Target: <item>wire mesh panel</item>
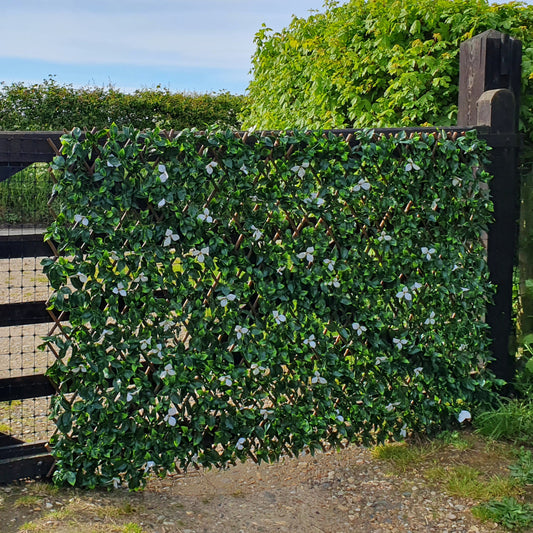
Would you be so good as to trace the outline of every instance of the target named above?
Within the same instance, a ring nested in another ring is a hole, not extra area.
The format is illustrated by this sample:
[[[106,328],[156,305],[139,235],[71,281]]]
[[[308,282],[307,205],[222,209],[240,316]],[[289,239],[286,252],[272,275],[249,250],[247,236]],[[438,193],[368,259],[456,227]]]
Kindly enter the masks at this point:
[[[48,420],[50,397],[42,395],[51,392],[44,374],[50,362],[49,352],[39,350],[38,346],[42,343],[41,337],[49,331],[45,303],[49,294],[49,287],[41,266],[41,259],[50,253],[50,247],[43,243],[44,230],[50,219],[47,201],[50,196],[51,182],[46,164],[34,164],[9,177],[16,167],[5,167],[0,184],[0,442],[1,446],[48,441],[52,423]]]

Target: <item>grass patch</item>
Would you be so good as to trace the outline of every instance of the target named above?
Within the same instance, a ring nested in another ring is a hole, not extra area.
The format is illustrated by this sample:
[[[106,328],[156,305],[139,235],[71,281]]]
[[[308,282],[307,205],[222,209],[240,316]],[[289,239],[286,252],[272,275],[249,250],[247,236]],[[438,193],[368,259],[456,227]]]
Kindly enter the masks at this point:
[[[498,475],[487,477],[476,469],[466,465],[462,465],[446,470],[443,479],[443,485],[448,495],[472,499],[478,501],[487,501],[491,499],[517,496],[521,492],[519,480],[508,477],[503,477]]]
[[[453,447],[455,449],[463,451],[473,448],[472,440],[465,437],[463,432],[457,431],[444,431],[437,436],[437,441],[441,441],[444,445],[448,445]]]
[[[129,523],[122,526],[122,533],[143,533],[143,529],[142,528],[139,524],[133,523]]]
[[[36,163],[0,183],[0,224],[40,224],[47,225],[53,220],[47,204],[52,192],[52,182],[48,170],[48,165],[44,163]]]
[[[15,501],[15,506],[18,507],[34,506],[40,504],[41,502],[41,497],[35,495],[27,494],[29,495],[25,495],[18,497]]]
[[[490,521],[498,523],[511,531],[516,532],[523,531],[533,526],[533,505],[526,503],[520,503],[514,498],[505,498],[500,501],[494,501],[488,502],[475,506],[472,510],[472,514],[477,518],[483,521]]]
[[[478,414],[474,421],[477,433],[495,440],[507,440],[517,444],[530,444],[533,440],[533,403],[528,401],[514,400],[504,401],[495,411],[489,411]]]
[[[517,446],[508,442],[496,441],[468,431],[443,432],[431,442],[421,442],[383,445],[373,449],[372,454],[375,459],[389,463],[394,473],[401,476],[411,473],[416,476],[421,475],[430,486],[438,488],[452,497],[468,499],[476,503],[472,511],[478,519],[496,522],[513,531],[522,531],[526,528],[533,526],[533,502],[529,503],[530,491],[526,488],[533,483],[533,455],[531,451]]]
[[[403,473],[422,463],[432,457],[441,446],[438,442],[423,443],[425,444],[410,445],[406,443],[378,445],[370,451],[372,455],[377,460],[385,461],[390,464],[394,471],[398,473]]]

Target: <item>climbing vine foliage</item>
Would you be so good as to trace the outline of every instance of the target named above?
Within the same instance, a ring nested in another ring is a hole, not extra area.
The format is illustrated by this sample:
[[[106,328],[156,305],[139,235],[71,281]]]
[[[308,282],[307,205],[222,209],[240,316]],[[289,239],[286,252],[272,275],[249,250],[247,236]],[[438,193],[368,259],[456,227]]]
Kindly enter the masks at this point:
[[[49,307],[59,324],[54,333],[44,340],[57,357],[48,374],[59,390],[52,403],[58,431],[52,440],[57,482],[87,487],[127,484],[131,489],[142,485],[147,475],[197,465],[221,467],[239,460],[274,461],[283,455],[351,442],[371,443],[403,438],[412,431],[432,431],[455,422],[459,413],[491,395],[492,375],[485,368],[488,357],[487,330],[482,318],[490,295],[482,235],[491,217],[485,175],[482,169],[485,148],[472,131],[455,139],[445,134],[379,136],[369,132],[342,135],[296,132],[250,136],[218,131],[172,134],[112,129],[82,135],[78,129],[62,138],[62,153],[52,163],[59,214],[46,235],[56,246],[58,256],[43,263],[54,292]]]

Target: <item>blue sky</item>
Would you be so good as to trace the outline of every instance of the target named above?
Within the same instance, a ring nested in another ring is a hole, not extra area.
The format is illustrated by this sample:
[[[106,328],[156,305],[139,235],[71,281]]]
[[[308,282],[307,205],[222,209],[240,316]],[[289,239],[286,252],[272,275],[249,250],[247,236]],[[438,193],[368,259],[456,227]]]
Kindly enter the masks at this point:
[[[54,0],[2,0],[0,23],[0,81],[9,84],[15,82],[38,83],[52,75],[62,84],[107,86],[111,84],[117,88],[128,91],[160,85],[173,91],[217,92],[224,91],[240,94],[244,92],[249,82],[250,59],[255,50],[253,38],[263,23],[277,31],[290,24],[292,16],[307,17],[312,9],[323,10],[323,0]]]
[[[172,91],[189,92],[211,92],[228,91],[238,94],[244,93],[249,81],[250,59],[255,49],[253,38],[263,23],[277,31],[289,25],[293,14],[306,18],[312,10],[324,11],[323,0],[50,0],[1,0],[0,33],[0,81],[5,83],[22,82],[26,84],[39,83],[53,74],[58,83],[78,86],[113,86],[124,91],[161,86]]]

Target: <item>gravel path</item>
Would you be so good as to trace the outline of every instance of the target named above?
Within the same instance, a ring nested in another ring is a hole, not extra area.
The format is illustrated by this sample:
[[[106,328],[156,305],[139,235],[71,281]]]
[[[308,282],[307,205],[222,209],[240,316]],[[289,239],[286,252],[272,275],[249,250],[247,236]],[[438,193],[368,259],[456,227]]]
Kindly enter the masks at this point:
[[[504,531],[493,524],[481,524],[470,513],[473,502],[448,496],[442,491],[426,482],[421,474],[415,471],[399,475],[390,474],[388,465],[373,458],[369,450],[352,445],[344,450],[284,460],[279,463],[256,465],[249,462],[221,471],[194,472],[186,475],[173,475],[164,479],[152,478],[143,492],[133,493],[121,490],[111,492],[62,490],[58,492],[44,491],[44,496],[26,506],[17,504],[22,494],[35,494],[31,485],[0,488],[4,503],[0,507],[0,523],[6,525],[5,533],[25,532],[42,533],[124,532],[123,524],[136,524],[146,533],[383,533],[392,531],[402,533],[483,533]]]

